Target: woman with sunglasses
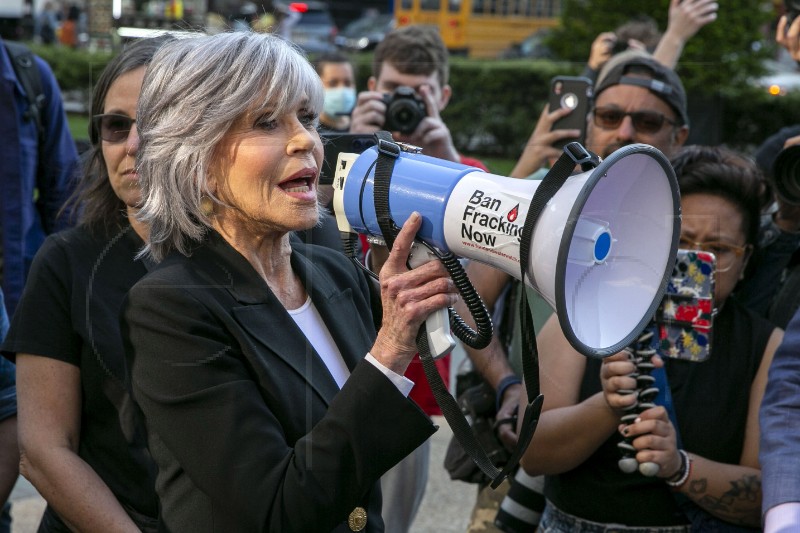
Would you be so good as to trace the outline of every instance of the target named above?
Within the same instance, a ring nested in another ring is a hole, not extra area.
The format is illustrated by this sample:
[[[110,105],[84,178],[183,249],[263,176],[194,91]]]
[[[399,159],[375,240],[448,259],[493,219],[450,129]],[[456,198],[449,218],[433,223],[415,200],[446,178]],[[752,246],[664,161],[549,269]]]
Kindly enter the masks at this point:
[[[725,149],[694,146],[682,149],[672,160],[681,190],[682,223],[680,248],[707,250],[717,255],[715,306],[710,357],[704,362],[653,357],[654,365],[664,367],[673,409],[660,405],[644,410],[636,421],[625,427],[619,419],[636,401],[636,366],[625,352],[600,360],[585,358],[572,349],[558,327],[557,319],[551,318],[538,336],[544,407],[537,430],[521,464],[529,474],[545,474],[546,509],[539,527],[542,533],[600,530],[613,523],[613,531],[679,532],[698,531],[741,531],[738,527],[757,528],[760,524],[761,476],[758,458],[758,412],[771,359],[783,332],[740,305],[733,294],[755,246],[764,191],[762,176],[752,163]],[[631,440],[638,463],[654,463],[659,467],[654,476],[621,472],[618,463],[623,435]],[[670,420],[670,410],[677,419],[677,427]]]
[[[155,531],[159,505],[154,486],[156,468],[147,450],[143,418],[124,385],[127,377],[119,319],[121,305],[129,288],[147,272],[145,261],[134,259],[148,238],[148,229],[136,219],[140,195],[134,160],[139,143],[135,122],[137,104],[145,69],[158,48],[169,38],[164,37],[132,43],[108,64],[98,80],[92,99],[91,147],[82,179],[72,199],[79,217],[78,227],[50,236],[38,253],[2,352],[16,361],[19,415],[20,470],[48,503],[40,525],[39,532],[94,531],[100,532]]]

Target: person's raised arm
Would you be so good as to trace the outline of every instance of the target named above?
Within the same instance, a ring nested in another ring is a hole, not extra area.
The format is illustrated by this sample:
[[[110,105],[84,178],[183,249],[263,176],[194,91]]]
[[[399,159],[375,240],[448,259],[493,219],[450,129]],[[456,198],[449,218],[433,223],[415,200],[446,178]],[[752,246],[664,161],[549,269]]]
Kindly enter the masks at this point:
[[[654,58],[664,65],[674,69],[679,61],[685,44],[704,26],[716,20],[719,6],[716,0],[670,0],[669,19],[667,29],[658,44],[653,54]]]
[[[560,118],[573,111],[567,108],[560,108],[552,112],[549,111],[549,107],[545,105],[533,132],[525,145],[522,153],[510,174],[510,177],[519,178],[527,177],[554,161],[561,155],[562,151],[552,145],[557,141],[565,139],[576,138],[580,135],[580,131],[568,129],[551,131],[553,124]]]
[[[775,39],[777,43],[785,48],[796,62],[800,62],[800,17],[795,17],[791,25],[787,25],[787,18],[784,14],[780,19],[777,26]]]

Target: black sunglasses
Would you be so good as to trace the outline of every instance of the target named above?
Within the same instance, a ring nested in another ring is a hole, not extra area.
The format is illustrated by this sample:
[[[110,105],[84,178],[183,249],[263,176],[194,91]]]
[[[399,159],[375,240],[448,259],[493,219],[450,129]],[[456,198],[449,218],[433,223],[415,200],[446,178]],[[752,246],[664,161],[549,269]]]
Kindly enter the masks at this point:
[[[111,143],[118,143],[126,141],[132,127],[136,120],[125,115],[113,114],[102,114],[92,116],[94,130],[99,132],[100,138],[105,141]]]
[[[665,121],[675,127],[676,122],[669,119],[660,113],[652,111],[626,112],[615,108],[601,108],[592,109],[595,125],[603,129],[609,130],[618,128],[626,116],[631,116],[633,127],[637,132],[645,134],[654,134],[661,130]]]

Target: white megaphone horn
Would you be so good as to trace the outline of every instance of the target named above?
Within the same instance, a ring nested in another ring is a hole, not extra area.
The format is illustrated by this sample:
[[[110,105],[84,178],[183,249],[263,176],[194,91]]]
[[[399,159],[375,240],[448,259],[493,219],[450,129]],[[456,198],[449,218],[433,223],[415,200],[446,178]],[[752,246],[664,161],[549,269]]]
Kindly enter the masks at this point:
[[[668,159],[651,145],[635,144],[619,149],[593,169],[569,177],[542,210],[531,235],[529,260],[524,281],[538,292],[556,311],[566,339],[582,354],[601,357],[615,353],[632,342],[652,318],[664,294],[666,281],[674,266],[680,231],[680,203],[677,181]],[[532,199],[541,182],[494,175],[475,168],[414,153],[401,152],[394,163],[389,192],[389,213],[399,226],[416,210],[424,220],[417,236],[426,243],[442,251],[491,265],[519,279],[521,233]],[[340,153],[334,176],[334,206],[340,230],[381,237],[373,199],[378,146],[371,147],[361,154]]]

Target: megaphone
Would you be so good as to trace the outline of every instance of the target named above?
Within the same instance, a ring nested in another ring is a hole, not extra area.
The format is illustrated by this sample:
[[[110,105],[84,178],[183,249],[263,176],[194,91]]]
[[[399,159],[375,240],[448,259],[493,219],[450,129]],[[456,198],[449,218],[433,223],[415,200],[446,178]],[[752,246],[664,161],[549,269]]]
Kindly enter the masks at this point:
[[[590,170],[570,176],[543,208],[532,234],[524,282],[537,291],[557,313],[563,333],[575,349],[587,356],[604,357],[629,346],[652,318],[664,294],[666,282],[674,266],[680,231],[680,203],[677,181],[668,159],[652,145],[636,144],[619,149]],[[540,182],[499,176],[471,167],[415,153],[401,152],[394,163],[389,190],[390,217],[401,225],[415,210],[421,214],[423,222],[417,237],[435,249],[491,265],[519,279],[521,270],[520,248],[523,224]],[[379,144],[359,154],[340,153],[334,177],[334,208],[341,230],[381,237],[374,202],[376,162],[379,156]]]

